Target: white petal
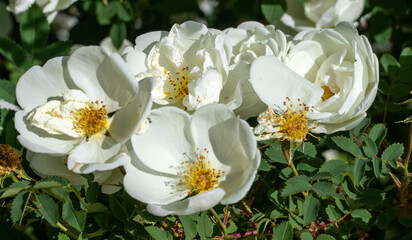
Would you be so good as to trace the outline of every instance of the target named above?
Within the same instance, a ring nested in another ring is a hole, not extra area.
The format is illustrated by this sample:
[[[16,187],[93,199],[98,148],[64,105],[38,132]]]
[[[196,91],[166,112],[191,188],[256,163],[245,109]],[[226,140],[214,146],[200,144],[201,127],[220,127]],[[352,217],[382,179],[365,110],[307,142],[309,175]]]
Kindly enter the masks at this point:
[[[144,122],[148,115],[151,108],[152,104],[151,92],[154,87],[156,83],[156,78],[147,78],[139,81],[139,89],[137,95],[132,102],[127,105],[116,112],[113,117],[112,121],[109,128],[110,135],[119,143],[123,143],[130,138],[132,134],[134,134],[139,126]]]
[[[63,154],[67,154],[79,144],[81,143],[82,139],[73,138],[66,135],[53,135],[49,134],[43,130],[38,128],[31,125],[25,117],[26,115],[23,109],[22,111],[16,112],[15,117],[15,129],[21,134],[17,137],[21,145],[34,152],[62,155]]]
[[[63,92],[67,90],[75,87],[70,78],[65,72],[65,68],[67,60],[67,57],[58,57],[50,60],[42,67],[38,66],[35,66],[29,69],[19,80],[16,87],[16,95],[18,103],[23,109],[32,110],[27,107],[33,108],[41,105],[47,102],[52,97],[61,97]]]
[[[182,199],[188,195],[174,188],[172,185],[178,183],[176,176],[168,174],[161,173],[149,170],[147,171],[139,170],[141,169],[135,167],[131,164],[125,165],[126,174],[124,178],[124,186],[129,195],[138,200],[145,203],[152,204],[168,204]]]
[[[149,204],[146,209],[151,213],[158,216],[164,216],[173,214],[174,215],[186,215],[207,210],[213,207],[219,203],[222,199],[226,193],[222,189],[218,188],[201,194],[199,194],[193,197],[190,197],[181,201],[176,202],[166,205],[161,205]]]
[[[135,49],[139,51],[141,51],[147,54],[149,53],[149,52],[156,43],[160,41],[164,36],[167,36],[168,32],[164,31],[153,31],[155,32],[151,32],[140,35],[135,39]]]
[[[181,163],[188,160],[188,156],[193,156],[195,149],[195,147],[191,138],[190,129],[188,128],[190,118],[189,114],[180,109],[173,107],[163,107],[152,111],[151,115],[149,116],[150,122],[149,126],[145,133],[141,135],[133,135],[131,139],[133,150],[137,156],[143,163],[145,165],[160,172],[167,173],[176,174],[177,171],[176,166],[181,166]]]
[[[298,99],[309,106],[313,106],[320,101],[323,94],[323,89],[303,78],[289,68],[283,63],[275,57],[271,56],[264,56],[256,59],[252,64],[250,74],[250,80],[254,89],[264,103],[273,108],[279,107],[283,108],[283,103],[288,96],[293,102],[297,102]]]
[[[129,68],[133,75],[138,75],[138,74],[147,70],[146,65],[146,61],[147,55],[143,52],[136,50],[132,50],[122,55],[122,56],[124,60]]]

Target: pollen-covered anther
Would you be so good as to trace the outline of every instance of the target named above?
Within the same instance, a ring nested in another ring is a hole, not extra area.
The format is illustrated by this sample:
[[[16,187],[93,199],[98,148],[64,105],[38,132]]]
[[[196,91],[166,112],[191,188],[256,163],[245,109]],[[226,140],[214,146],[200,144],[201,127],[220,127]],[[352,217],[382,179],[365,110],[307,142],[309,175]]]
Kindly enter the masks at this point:
[[[205,151],[206,155],[199,154],[197,160],[191,161],[186,161],[181,164],[185,166],[185,171],[183,171],[183,178],[179,181],[179,185],[186,187],[189,191],[189,195],[193,195],[209,191],[217,187],[221,179],[225,173],[224,171],[218,170],[212,167],[208,157],[207,151]]]
[[[21,162],[21,155],[19,152],[9,145],[5,144],[0,144],[0,174],[3,174],[11,171],[16,169],[20,166]]]
[[[107,129],[108,111],[107,113],[106,105],[103,105],[103,101],[99,102],[98,101],[89,103],[89,105],[85,107],[72,112],[73,116],[75,120],[73,124],[73,128],[79,133],[86,137],[87,142],[91,136],[95,134],[99,133]]]
[[[188,67],[185,67],[180,70],[182,71],[178,71],[173,74],[165,69],[164,68],[164,73],[167,75],[168,81],[173,91],[171,91],[173,92],[168,94],[170,100],[174,99],[178,99],[181,100],[186,96],[188,95],[188,90],[187,83],[188,85],[190,78],[190,74],[189,76],[190,71]]]

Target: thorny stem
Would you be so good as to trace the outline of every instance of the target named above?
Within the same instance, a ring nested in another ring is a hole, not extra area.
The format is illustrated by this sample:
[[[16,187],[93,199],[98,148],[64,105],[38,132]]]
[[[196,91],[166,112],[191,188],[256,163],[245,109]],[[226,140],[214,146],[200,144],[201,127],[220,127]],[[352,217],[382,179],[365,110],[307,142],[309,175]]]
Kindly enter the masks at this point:
[[[228,238],[227,237],[227,232],[226,225],[224,225],[224,224],[216,212],[213,208],[210,208],[211,213],[212,213],[219,223],[219,224],[221,227],[223,231],[224,239]]]
[[[242,199],[242,204],[243,204],[247,212],[250,216],[253,216],[253,213],[247,203],[243,200]]]
[[[408,167],[412,150],[412,123],[411,123],[409,128],[409,132],[408,145],[406,157],[404,161],[404,163],[405,169],[404,169],[406,177],[409,178],[409,176]]]
[[[291,159],[288,152],[288,149],[286,148],[286,144],[283,144],[286,142],[282,142],[282,151],[284,156],[292,170],[295,175],[295,176],[299,176],[299,175],[294,165],[293,160],[293,155]]]

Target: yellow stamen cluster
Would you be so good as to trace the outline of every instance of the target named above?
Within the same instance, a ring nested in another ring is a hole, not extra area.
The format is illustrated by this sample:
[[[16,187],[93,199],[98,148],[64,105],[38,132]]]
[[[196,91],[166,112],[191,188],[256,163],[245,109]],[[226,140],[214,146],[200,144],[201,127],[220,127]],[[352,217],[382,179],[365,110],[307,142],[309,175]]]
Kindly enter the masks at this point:
[[[220,170],[217,170],[212,167],[208,158],[206,149],[205,148],[206,156],[199,154],[198,161],[186,161],[181,164],[187,169],[183,173],[184,179],[179,180],[179,185],[184,185],[189,191],[190,189],[189,195],[195,195],[201,193],[206,192],[213,189],[217,187],[220,181],[220,178],[224,176],[225,172]]]
[[[0,144],[0,174],[3,174],[11,171],[16,169],[20,166],[21,160],[20,154],[13,148],[9,145],[5,144]]]
[[[187,84],[189,83],[190,77],[189,72],[190,74],[189,68],[187,67],[183,67],[180,72],[176,72],[175,74],[172,74],[165,69],[164,68],[164,73],[167,75],[169,84],[170,84],[173,89],[174,93],[172,95],[169,91],[168,93],[169,97],[170,100],[175,99],[181,100],[186,96],[188,95],[188,89]]]
[[[86,107],[79,109],[75,112],[71,112],[74,116],[75,121],[73,125],[75,130],[84,136],[85,135],[87,142],[91,136],[100,132],[106,129],[107,125],[108,113],[106,109],[106,105],[103,105],[103,102],[92,102]]]
[[[324,101],[325,101],[335,95],[328,86],[325,85],[321,87],[324,91],[324,92],[321,98],[323,102]]]
[[[288,104],[285,102],[283,103],[287,108],[282,115],[278,115],[278,119],[280,128],[279,132],[283,135],[284,139],[291,141],[296,141],[301,142],[306,140],[306,136],[309,132],[309,131],[313,129],[308,127],[308,119],[306,115],[311,109],[303,103],[300,103],[300,99],[298,99],[299,104],[295,108],[294,106],[289,98],[286,98]]]

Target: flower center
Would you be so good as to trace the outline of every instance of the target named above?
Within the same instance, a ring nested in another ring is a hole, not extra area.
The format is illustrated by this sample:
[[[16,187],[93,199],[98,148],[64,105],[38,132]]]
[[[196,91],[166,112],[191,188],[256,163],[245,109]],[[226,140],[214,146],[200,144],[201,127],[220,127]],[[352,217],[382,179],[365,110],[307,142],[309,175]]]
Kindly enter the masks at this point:
[[[5,144],[0,144],[0,174],[1,174],[14,170],[19,167],[21,161],[20,160],[20,154],[14,149],[9,145]]]
[[[199,154],[198,161],[186,161],[181,164],[185,166],[186,170],[182,172],[185,178],[179,181],[179,185],[185,185],[188,190],[190,190],[189,195],[197,195],[195,194],[206,192],[212,189],[216,188],[220,181],[220,177],[224,176],[224,171],[218,170],[212,167],[209,160],[207,154],[206,156]]]
[[[87,142],[91,136],[100,132],[106,129],[107,125],[108,113],[106,109],[106,105],[102,105],[103,102],[91,102],[89,105],[74,112],[72,111],[73,116],[74,120],[73,127],[76,131],[86,137]]]
[[[188,89],[187,84],[189,83],[190,77],[189,72],[190,74],[189,68],[187,67],[183,67],[180,72],[175,72],[175,74],[173,74],[169,72],[164,68],[164,73],[167,75],[168,81],[173,91],[173,93],[169,92],[166,93],[169,95],[169,100],[176,99],[182,100],[187,94],[188,96]]]
[[[323,102],[324,101],[325,101],[335,95],[328,86],[325,85],[321,87],[324,91],[324,92],[321,98]]]
[[[300,99],[298,99],[299,103],[297,107],[294,107],[289,98],[287,98],[289,105],[284,101],[284,105],[288,108],[284,111],[283,116],[278,115],[278,120],[280,124],[280,131],[284,136],[284,137],[290,141],[292,140],[297,141],[302,141],[306,140],[306,136],[309,132],[311,130],[308,126],[308,119],[305,115],[309,112],[309,108],[305,103],[300,103]]]

